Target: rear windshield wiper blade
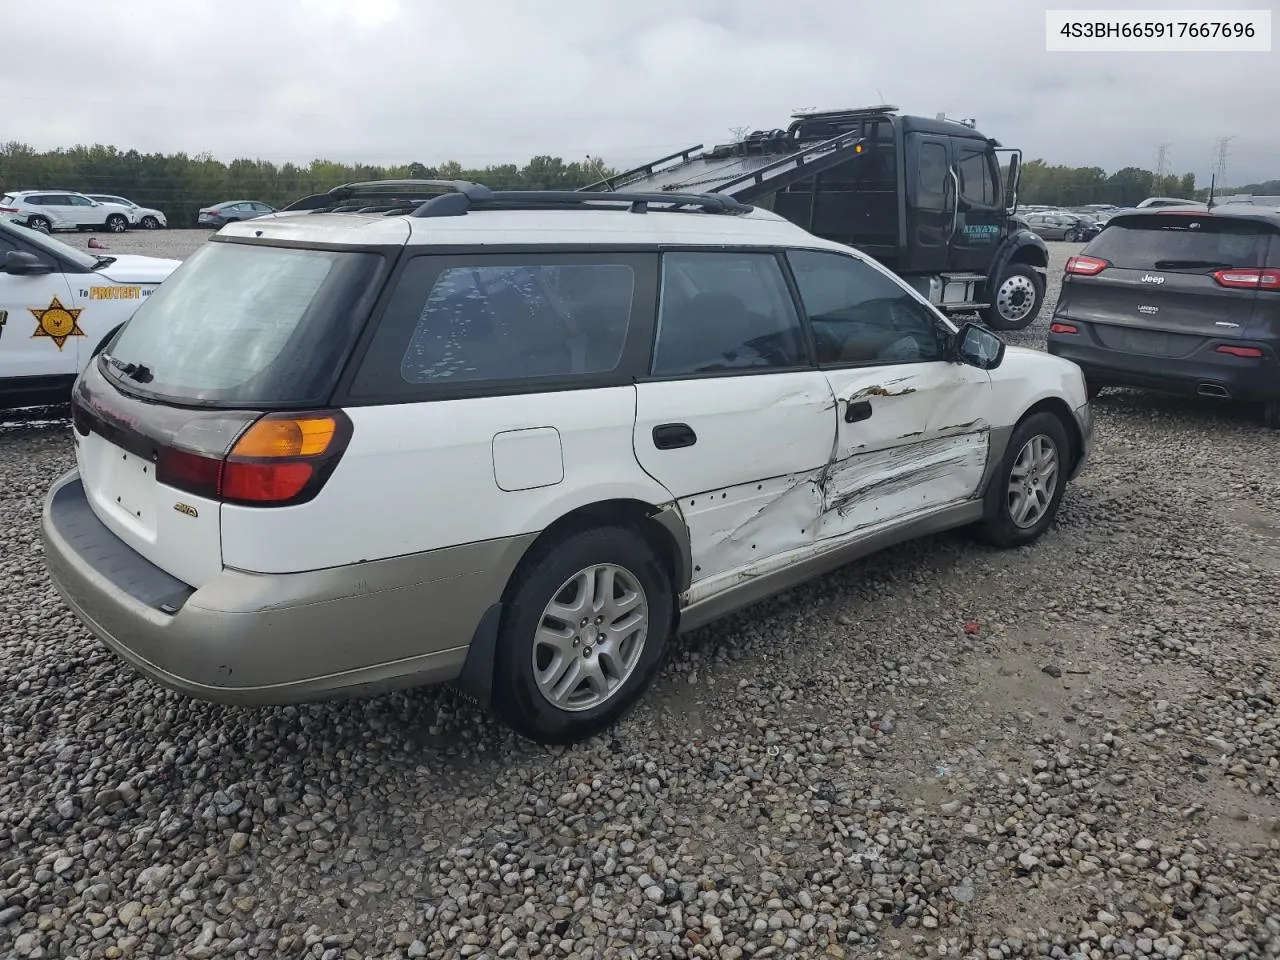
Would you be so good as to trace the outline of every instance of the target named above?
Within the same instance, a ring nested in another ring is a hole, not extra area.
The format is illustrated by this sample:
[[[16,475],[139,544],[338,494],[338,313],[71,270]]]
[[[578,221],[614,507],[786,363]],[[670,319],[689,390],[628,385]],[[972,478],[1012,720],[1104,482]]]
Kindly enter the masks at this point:
[[[1153,268],[1158,269],[1201,268],[1228,268],[1234,266],[1230,263],[1218,261],[1188,259],[1184,260],[1176,260],[1170,259],[1154,261]]]
[[[150,382],[153,378],[153,373],[147,365],[126,362],[108,354],[104,353],[101,358],[111,366],[120,371],[122,375],[141,383]]]
[[[93,270],[98,270],[116,261],[116,257],[98,255],[94,255],[96,260]]]

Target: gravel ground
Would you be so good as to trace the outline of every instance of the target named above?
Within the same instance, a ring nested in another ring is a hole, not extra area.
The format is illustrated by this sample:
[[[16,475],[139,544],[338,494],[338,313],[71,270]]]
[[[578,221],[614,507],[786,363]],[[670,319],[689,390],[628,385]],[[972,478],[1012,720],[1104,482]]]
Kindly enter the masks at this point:
[[[1264,432],[1248,410],[1114,391],[1097,402],[1098,448],[1089,471],[1070,489],[1058,525],[1034,548],[1002,554],[951,534],[884,552],[687,638],[644,705],[611,735],[572,749],[542,749],[516,740],[448,690],[256,712],[194,703],[157,690],[103,651],[63,609],[44,577],[36,532],[41,497],[50,480],[72,462],[65,424],[17,423],[0,432],[3,735],[8,754],[0,780],[0,956],[56,958],[287,958],[928,957],[1189,958],[1280,956],[1280,673],[1280,434]],[[198,231],[107,238],[110,248],[184,256],[204,240]],[[1041,344],[1049,309],[1032,330],[1011,339]],[[1056,275],[1071,247],[1052,243]]]

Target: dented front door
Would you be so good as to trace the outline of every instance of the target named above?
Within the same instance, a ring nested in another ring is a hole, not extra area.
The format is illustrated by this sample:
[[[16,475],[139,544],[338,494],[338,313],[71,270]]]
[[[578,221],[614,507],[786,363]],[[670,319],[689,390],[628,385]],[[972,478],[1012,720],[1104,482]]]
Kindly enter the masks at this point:
[[[928,514],[976,496],[985,470],[989,446],[989,424],[985,417],[991,393],[989,374],[976,368],[946,361],[934,361],[826,371],[837,401],[837,442],[824,486],[824,510],[818,533],[821,538],[871,531]]]

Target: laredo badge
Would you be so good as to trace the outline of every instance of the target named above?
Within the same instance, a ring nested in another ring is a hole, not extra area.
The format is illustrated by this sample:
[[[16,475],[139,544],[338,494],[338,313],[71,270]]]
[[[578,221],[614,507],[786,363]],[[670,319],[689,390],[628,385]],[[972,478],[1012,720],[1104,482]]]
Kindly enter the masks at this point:
[[[67,308],[62,305],[59,298],[55,296],[48,307],[43,309],[29,308],[29,312],[37,319],[37,327],[31,338],[47,337],[53,340],[60,351],[68,338],[77,336],[82,337],[86,335],[77,322],[82,308]]]

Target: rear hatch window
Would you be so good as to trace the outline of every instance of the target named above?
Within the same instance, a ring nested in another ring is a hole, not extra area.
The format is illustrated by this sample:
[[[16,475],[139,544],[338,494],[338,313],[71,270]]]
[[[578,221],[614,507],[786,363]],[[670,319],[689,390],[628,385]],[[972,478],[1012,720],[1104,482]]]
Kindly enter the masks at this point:
[[[322,403],[329,393],[375,295],[385,258],[370,252],[313,250],[211,241],[185,262],[140,307],[105,352],[102,371],[124,391],[142,397],[184,404],[265,408]]]
[[[1084,251],[1087,255],[1107,260],[1116,268],[1170,272],[1211,273],[1222,268],[1262,267],[1269,230],[1261,223],[1203,214],[1197,215],[1154,214],[1149,216],[1127,218],[1122,222],[1112,222]]]

